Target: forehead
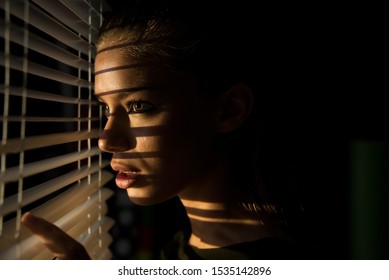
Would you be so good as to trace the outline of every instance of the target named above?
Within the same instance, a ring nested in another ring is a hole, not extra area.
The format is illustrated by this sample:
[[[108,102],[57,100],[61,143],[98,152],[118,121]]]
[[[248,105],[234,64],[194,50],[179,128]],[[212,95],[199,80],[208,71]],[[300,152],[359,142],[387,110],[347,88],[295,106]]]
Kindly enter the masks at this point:
[[[180,75],[174,74],[161,64],[155,63],[151,63],[150,60],[138,60],[124,53],[121,48],[115,48],[97,54],[95,61],[95,92],[96,94],[134,87],[144,87],[144,86],[161,88],[172,87],[188,86],[192,79]]]
[[[103,74],[103,73],[116,70],[117,69],[133,68],[141,64],[136,62],[134,58],[132,58],[128,55],[125,55],[121,48],[117,48],[119,49],[114,49],[102,52],[97,54],[95,61],[95,75]]]

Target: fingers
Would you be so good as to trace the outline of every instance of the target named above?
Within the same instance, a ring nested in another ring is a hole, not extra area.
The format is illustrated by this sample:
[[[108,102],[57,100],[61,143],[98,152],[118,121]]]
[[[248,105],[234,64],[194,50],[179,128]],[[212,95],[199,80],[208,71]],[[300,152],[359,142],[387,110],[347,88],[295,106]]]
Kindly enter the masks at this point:
[[[90,258],[84,247],[78,242],[55,225],[41,218],[35,216],[30,213],[25,213],[22,217],[21,221],[23,225],[27,228],[35,235],[36,235],[41,242],[60,259],[74,259],[72,260],[90,259]]]

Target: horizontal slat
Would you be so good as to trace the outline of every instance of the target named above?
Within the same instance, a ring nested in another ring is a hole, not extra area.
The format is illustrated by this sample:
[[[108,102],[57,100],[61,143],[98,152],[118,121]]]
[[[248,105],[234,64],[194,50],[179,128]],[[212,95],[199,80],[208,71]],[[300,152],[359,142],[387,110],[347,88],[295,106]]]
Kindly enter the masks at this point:
[[[101,11],[101,13],[103,13],[111,11],[111,8],[109,4],[104,0],[103,1],[99,0],[81,0],[81,1],[86,3],[89,7],[97,13],[100,14],[100,9]],[[79,0],[61,0],[62,2],[66,1],[67,2],[71,1],[74,2]]]
[[[72,209],[68,209],[68,212],[55,222],[55,224],[67,231],[77,224],[83,221],[87,217],[88,213],[95,211],[99,211],[99,203],[103,203],[107,200],[113,195],[113,191],[107,188],[101,188],[100,192],[96,192],[92,195],[90,199],[85,200],[85,202],[79,204]]]
[[[112,258],[112,254],[105,255],[107,250],[108,250],[113,241],[113,239],[111,235],[107,233],[107,234],[104,235],[101,241],[101,243],[102,245],[98,247],[97,261],[98,260],[111,260]]]
[[[102,252],[98,259],[99,260],[112,260],[113,256],[113,255],[110,249],[108,248],[103,251]]]
[[[51,101],[69,104],[76,104],[85,105],[98,106],[99,104],[98,100],[92,99],[90,100],[86,99],[79,99],[79,98],[62,95],[45,92],[33,90],[31,89],[24,89],[20,87],[16,87],[10,86],[9,89],[9,94],[13,96],[22,96],[25,94],[27,98],[39,99],[40,100]],[[7,87],[4,84],[0,85],[0,93],[4,93],[6,88]]]
[[[16,153],[20,152],[21,150],[26,151],[39,148],[68,143],[89,139],[98,138],[100,133],[99,129],[94,129],[90,131],[80,131],[70,132],[51,134],[32,136],[28,137],[23,140],[19,138],[12,139],[8,139],[5,144],[0,144],[0,153],[5,153],[9,154]]]
[[[54,1],[39,0],[0,0],[0,7],[4,8],[5,3],[7,3],[6,15],[12,14],[27,23],[18,26],[19,21],[11,16],[11,22],[1,19],[0,24],[9,35],[0,34],[8,44],[9,40],[29,50],[29,57],[18,57],[19,53],[5,56],[0,53],[0,65],[5,66],[8,74],[10,68],[76,87],[83,87],[93,91],[93,83],[71,75],[75,70],[89,72],[88,79],[93,71],[94,46],[90,43],[95,41],[101,18],[99,10],[107,6],[104,0],[61,0]],[[95,259],[110,259],[112,255],[108,248],[113,239],[108,232],[114,221],[106,217],[107,211],[106,201],[113,193],[106,187],[98,191],[105,183],[112,179],[112,173],[100,170],[109,163],[99,156],[89,167],[83,166],[78,170],[65,174],[54,179],[23,191],[21,199],[16,196],[7,196],[1,199],[0,216],[10,214],[41,199],[65,187],[70,187],[58,196],[31,211],[33,213],[55,223],[82,243]],[[51,259],[51,253],[40,244],[36,237],[23,228],[19,229],[19,216],[0,225],[0,259]],[[20,176],[25,177],[41,173],[66,164],[101,154],[97,146],[93,148],[52,158],[5,169],[0,175],[0,183],[6,187],[8,182],[16,181]],[[91,132],[86,136],[82,132],[35,136],[21,139],[3,139],[4,145],[0,145],[0,151],[7,154],[76,141],[75,138],[87,139],[99,137],[99,129],[92,131],[97,134],[91,138]],[[72,104],[95,106],[98,102],[25,89],[0,86],[0,90],[8,95]],[[7,113],[7,109],[0,119],[6,125],[15,122],[67,122],[96,121],[101,119],[97,116],[80,118],[69,115],[63,117],[35,116],[20,116]],[[59,62],[57,66],[47,67],[48,56]],[[34,51],[46,56],[38,61],[33,59]],[[82,72],[80,77],[86,77],[86,73]]]
[[[105,201],[112,196],[112,190],[106,189],[108,188],[104,188],[99,191],[101,192],[96,192],[88,199],[83,202],[72,209],[62,217],[55,222],[55,224],[74,238],[75,238],[83,232],[87,231],[89,227],[93,226],[93,224],[97,221],[100,214],[104,216],[107,212],[107,207]],[[99,201],[99,197],[101,197],[101,201]]]
[[[102,168],[104,168],[109,165],[109,161],[105,160],[101,163],[97,162],[93,163],[90,167],[83,167],[48,181],[26,190],[23,193],[23,199],[20,205],[18,203],[18,195],[16,194],[11,196],[4,199],[4,203],[0,209],[0,215],[4,216],[10,213],[17,211],[18,208],[24,207],[37,200],[42,198],[71,184],[77,181],[82,179],[87,176],[97,172]]]
[[[94,195],[88,200],[74,208],[65,215],[55,222],[56,225],[73,237],[77,239],[75,234],[78,234],[79,231],[87,231],[88,227],[94,224],[97,220],[99,215],[105,215],[107,212],[105,201],[112,196],[112,191],[104,187],[99,193],[94,193]],[[25,252],[23,252],[23,259],[31,259],[33,256],[25,256]],[[102,203],[97,202],[100,196]],[[86,218],[90,215],[90,219]],[[77,227],[75,232],[74,227]],[[88,250],[87,246],[84,247]],[[98,207],[101,206],[101,209]]]
[[[46,247],[41,244],[34,244],[32,245],[36,252],[39,252],[30,260],[52,260],[55,258],[52,252]],[[15,253],[15,259],[21,259],[22,255],[22,248],[18,248],[21,246],[19,245],[15,245],[15,250],[19,250],[19,252]]]
[[[87,244],[92,239],[98,239],[101,235],[109,230],[114,224],[114,220],[110,218],[103,216],[107,213],[108,209],[107,205],[104,203],[100,203],[98,208],[97,206],[92,212],[88,212],[88,217],[85,217],[75,224],[66,232],[70,235],[76,239],[83,244]]]
[[[112,180],[114,176],[111,172],[102,170],[102,172],[93,174],[90,178],[86,178],[82,180],[80,184],[75,187],[68,190],[56,198],[30,212],[39,216],[41,216],[51,222],[54,222],[81,203],[98,190]],[[102,202],[104,200],[101,198]]]
[[[78,56],[36,35],[30,32],[28,34],[28,48],[37,52],[57,60],[68,65],[85,71],[89,71],[93,72],[93,68],[92,64],[87,61],[82,59]],[[11,23],[10,27],[10,31],[12,35],[10,37],[10,41],[24,46],[24,29]],[[4,20],[0,18],[0,26],[5,26]],[[4,37],[6,35],[1,32],[0,37]]]
[[[50,222],[54,223],[78,205],[82,203],[100,188],[109,182],[113,177],[112,173],[106,171],[102,171],[101,174],[93,174],[90,180],[87,178],[83,179],[78,185],[68,190],[46,203],[30,211],[31,213],[44,218]],[[0,252],[4,251],[5,248],[9,248],[12,244],[23,241],[31,236],[31,233],[22,226],[19,238],[15,238],[16,219],[12,219],[4,223],[3,230],[0,241]]]
[[[71,163],[90,157],[101,154],[99,147],[94,147],[89,150],[84,150],[55,157],[47,159],[26,164],[23,167],[23,174],[22,174],[24,178],[62,166]],[[0,172],[0,181],[4,183],[14,182],[18,180],[20,176],[20,169],[19,165],[14,167],[9,168],[4,172]]]
[[[100,13],[100,6],[102,6],[102,13],[109,12],[111,9],[110,5],[107,3],[110,1],[102,0],[81,0],[88,3],[90,3],[88,4],[98,12]],[[76,0],[71,0],[74,1],[78,1]]]
[[[83,87],[85,88],[92,87],[92,83],[74,76],[65,73],[33,62],[28,61],[27,66],[27,72],[38,76],[57,81],[66,84],[70,85]],[[11,55],[9,56],[10,62],[10,68],[20,71],[24,71],[23,66],[23,62],[24,62],[23,58]],[[0,53],[0,65],[5,66],[5,57],[3,53]]]
[[[89,228],[79,235],[80,228],[78,224],[69,231],[67,233],[73,237],[78,236],[76,240],[88,247],[87,250],[90,255],[93,259],[109,259],[113,257],[109,252],[109,246],[112,240],[112,239],[109,233],[110,228],[114,225],[114,220],[108,217],[104,217],[100,220],[97,219],[99,214],[104,215],[107,210],[103,210],[100,214],[99,211],[94,211],[93,214],[95,213],[98,215],[92,220],[95,220],[91,228],[91,233]],[[39,253],[31,258],[35,260],[46,260],[51,259],[55,256],[46,248],[41,251],[37,250],[40,244],[35,245],[33,243],[33,248]],[[94,244],[84,244],[84,242],[88,241],[89,237],[95,238],[98,242],[97,246],[98,246],[102,249],[98,256],[93,255],[95,248],[89,246]],[[102,231],[99,233],[100,229]],[[101,246],[99,246],[101,242]]]
[[[31,259],[36,255],[45,250],[45,246],[41,243],[39,242],[38,238],[34,236],[30,236],[28,239],[18,242],[7,244],[10,246],[7,248],[3,248],[0,253],[0,260],[8,260],[27,259]]]
[[[98,117],[84,118],[72,117],[68,118],[64,117],[37,117],[27,116],[23,117],[19,116],[7,116],[5,117],[0,117],[0,122],[5,122],[3,121],[12,122],[19,122],[23,121],[28,122],[51,123],[60,123],[73,122],[77,122],[96,121],[101,119]]]
[[[72,31],[61,24],[55,19],[49,16],[39,9],[33,5],[29,4],[29,23],[37,28],[53,37],[59,41],[87,55],[91,50],[92,57],[96,56],[95,55],[95,50],[90,46],[88,42],[81,38],[76,34]],[[10,3],[10,13],[19,18],[24,20],[24,6],[25,1],[21,0],[11,0]],[[0,7],[4,10],[4,1],[0,1]]]
[[[31,0],[49,13],[56,19],[60,21],[64,24],[83,36],[87,39],[90,33],[95,35],[98,31],[95,29],[89,27],[88,20],[85,21],[76,14],[70,10],[64,5],[59,1],[35,0]],[[82,12],[88,15],[88,9],[84,9]],[[93,36],[93,40],[95,40],[95,36]]]
[[[23,259],[27,260],[42,259],[45,257],[51,259],[54,257],[52,253],[46,249],[46,247],[41,244],[38,239],[34,236],[30,236],[29,238],[25,239],[21,242],[13,244],[9,244],[8,248],[3,248],[3,254],[0,253],[0,259]],[[90,223],[98,222],[97,218],[98,214],[98,210],[92,209],[92,212],[87,214],[92,214],[92,218],[90,219]],[[71,229],[65,226],[60,226],[57,221],[55,224],[61,228],[65,232],[74,238],[78,237],[72,234]],[[102,215],[105,215],[107,211],[106,206],[102,210]],[[89,227],[84,225],[84,229]],[[85,219],[80,220],[81,222],[85,220]],[[47,251],[49,252],[42,252]]]
[[[87,1],[83,0],[60,0],[60,3],[61,2],[76,14],[80,18],[85,22],[90,23],[93,29],[97,31],[99,29],[100,25],[100,5],[98,5],[96,9],[90,5]],[[103,6],[103,10],[107,11],[107,7],[105,3],[105,1],[96,1],[98,2],[102,2]]]
[[[93,260],[94,259],[99,259],[99,257],[113,241],[112,237],[108,234],[104,234],[100,239],[92,239],[92,242],[87,244],[86,248]]]
[[[92,259],[97,259],[103,246],[99,246],[99,243],[105,238],[108,231],[114,224],[114,220],[108,217],[104,217],[99,220],[99,216],[105,215],[106,211],[105,203],[101,211],[97,210],[92,213],[93,217],[87,219],[85,218],[69,230],[68,234],[74,237],[77,236],[76,240],[83,244],[87,250]],[[104,244],[107,246],[108,244]]]
[[[101,21],[98,9],[107,5],[99,0],[58,0],[54,1],[36,0],[0,0],[1,9],[7,3],[6,15],[11,14],[27,22],[18,26],[18,20],[0,20],[0,24],[11,36],[0,35],[6,40],[33,50],[29,54],[33,55],[35,51],[58,61],[58,67],[50,68],[39,61],[27,61],[27,57],[23,57],[0,54],[0,65],[5,66],[8,74],[10,68],[76,87],[82,87],[93,90],[93,83],[71,75],[66,64],[78,70],[90,72],[88,80],[93,71],[94,45],[89,43],[94,41]],[[105,217],[107,211],[105,201],[112,195],[112,191],[106,188],[96,192],[102,185],[112,179],[112,173],[99,170],[108,164],[99,157],[88,167],[84,167],[23,191],[21,199],[16,196],[1,198],[0,215],[10,214],[64,187],[69,187],[69,189],[42,205],[30,211],[57,224],[68,232],[74,235],[92,252],[95,258],[101,259],[113,257],[108,247],[113,240],[108,231],[113,224],[113,220]],[[39,246],[37,239],[22,227],[20,232],[19,216],[2,224],[0,232],[0,259],[8,255],[5,259],[13,258],[6,251],[11,250],[14,258],[40,259],[50,258],[50,253]],[[41,173],[60,166],[101,154],[99,148],[95,148],[8,168],[0,174],[0,181],[3,185],[18,179]],[[3,139],[6,144],[0,146],[0,150],[3,154],[18,153],[22,145],[24,151],[98,137],[98,130],[93,130],[94,135],[80,135],[84,132],[54,134],[29,137],[22,139]],[[90,106],[98,105],[96,101],[84,100],[26,89],[6,87],[0,85],[0,89],[8,95],[72,104],[86,104]],[[6,123],[23,121],[32,122],[59,122],[100,120],[98,116],[91,118],[74,118],[70,115],[64,118],[41,116],[16,116],[6,113],[0,119]],[[24,245],[30,238],[36,239],[29,245],[32,251],[24,251]],[[48,35],[40,37],[41,32],[35,32],[33,26]],[[58,46],[54,43],[58,39]],[[81,77],[86,77],[84,72]]]
[[[77,231],[82,232],[88,230],[88,227],[93,226],[94,223],[99,223],[98,218],[99,214],[104,215],[107,213],[107,208],[105,202],[112,194],[110,190],[103,188],[100,193],[95,193],[90,199],[85,201],[69,211],[66,215],[54,222],[54,224],[61,228],[65,232],[77,240],[77,237],[72,230],[75,226],[78,227]],[[7,248],[2,248],[0,255],[0,259],[35,259],[37,255],[39,255],[43,247],[35,236],[30,236],[29,238],[25,239],[21,242],[13,244],[8,244]],[[103,203],[98,203],[98,197],[101,196]],[[100,204],[102,209],[97,208]],[[89,219],[85,218],[88,216],[92,217]],[[81,225],[77,224],[81,223]]]

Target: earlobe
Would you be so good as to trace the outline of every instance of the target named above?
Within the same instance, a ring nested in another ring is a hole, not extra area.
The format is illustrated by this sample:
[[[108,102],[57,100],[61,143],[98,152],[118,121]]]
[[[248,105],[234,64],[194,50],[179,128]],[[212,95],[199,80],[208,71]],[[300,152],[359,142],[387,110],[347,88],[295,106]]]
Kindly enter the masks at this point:
[[[230,132],[236,129],[242,125],[247,119],[252,109],[254,101],[254,97],[252,89],[248,86],[244,84],[236,84],[231,87],[220,97],[218,106],[219,110],[218,112],[217,127],[217,131],[220,133],[225,133]]]

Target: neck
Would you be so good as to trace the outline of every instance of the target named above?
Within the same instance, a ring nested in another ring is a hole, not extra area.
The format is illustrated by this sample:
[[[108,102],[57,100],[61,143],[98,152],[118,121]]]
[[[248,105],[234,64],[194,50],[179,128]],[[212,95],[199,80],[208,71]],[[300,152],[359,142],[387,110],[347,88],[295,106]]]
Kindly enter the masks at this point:
[[[240,186],[235,185],[231,179],[221,170],[212,173],[212,176],[208,176],[207,180],[200,183],[198,181],[196,186],[188,188],[184,192],[179,195],[181,201],[185,208],[190,221],[192,232],[189,240],[189,244],[198,248],[217,248],[239,243],[256,240],[265,237],[274,236],[278,234],[274,227],[268,224],[264,225],[261,218],[257,213],[252,213],[239,204],[235,190]]]
[[[224,247],[230,245],[254,240],[268,236],[272,234],[268,227],[265,227],[257,216],[238,206],[234,207],[220,202],[215,203],[209,202],[198,202],[194,204],[192,201],[182,200],[187,212],[190,221],[192,232],[189,242],[190,245],[200,248],[213,248]]]
[[[240,188],[239,181],[234,180],[233,176],[234,172],[228,168],[230,164],[227,159],[213,166],[217,168],[211,168],[208,173],[201,177],[203,179],[186,188],[179,196],[180,199],[185,208],[190,221],[192,232],[189,240],[189,244],[195,247],[202,248],[217,248],[239,243],[251,241],[267,237],[279,235],[280,231],[275,226],[268,223],[264,224],[260,216],[256,213],[251,212],[240,205],[236,190]]]

